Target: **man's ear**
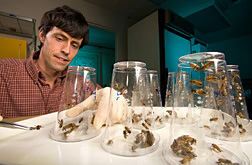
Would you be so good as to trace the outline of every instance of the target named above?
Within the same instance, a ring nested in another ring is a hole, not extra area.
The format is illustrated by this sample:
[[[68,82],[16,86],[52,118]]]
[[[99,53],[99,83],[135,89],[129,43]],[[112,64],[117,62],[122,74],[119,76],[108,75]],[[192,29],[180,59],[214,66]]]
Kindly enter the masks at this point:
[[[39,39],[41,43],[44,43],[45,39],[45,35],[42,29],[43,28],[39,29]]]

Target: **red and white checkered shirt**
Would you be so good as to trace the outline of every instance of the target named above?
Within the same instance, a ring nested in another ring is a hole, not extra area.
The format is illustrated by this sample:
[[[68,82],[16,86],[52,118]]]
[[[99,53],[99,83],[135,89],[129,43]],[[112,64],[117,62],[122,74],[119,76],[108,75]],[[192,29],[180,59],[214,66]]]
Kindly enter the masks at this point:
[[[6,59],[0,60],[0,114],[5,118],[10,118],[26,116],[30,116],[41,115],[53,112],[58,111],[61,97],[61,94],[63,90],[64,83],[66,76],[67,69],[62,72],[62,75],[57,78],[53,89],[47,84],[45,78],[35,65],[33,59],[38,59],[39,52],[35,52],[27,59]]]

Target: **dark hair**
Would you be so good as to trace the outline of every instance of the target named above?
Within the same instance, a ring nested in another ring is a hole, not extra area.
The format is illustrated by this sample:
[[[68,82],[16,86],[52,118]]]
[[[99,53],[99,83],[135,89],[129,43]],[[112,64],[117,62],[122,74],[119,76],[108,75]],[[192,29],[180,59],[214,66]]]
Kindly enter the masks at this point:
[[[89,34],[89,27],[87,22],[84,16],[79,12],[65,5],[64,6],[55,8],[55,9],[46,12],[43,16],[41,20],[41,23],[38,30],[42,29],[45,36],[53,27],[56,27],[62,30],[70,35],[71,37],[79,39],[83,38],[83,40],[80,46],[80,48],[88,44]],[[44,44],[40,43],[39,48],[40,50],[43,45]]]

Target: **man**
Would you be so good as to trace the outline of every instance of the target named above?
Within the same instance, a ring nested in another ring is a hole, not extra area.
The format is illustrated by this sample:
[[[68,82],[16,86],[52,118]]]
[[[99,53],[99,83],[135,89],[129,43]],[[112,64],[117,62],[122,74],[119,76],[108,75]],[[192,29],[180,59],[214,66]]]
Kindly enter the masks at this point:
[[[67,6],[58,7],[45,13],[41,20],[41,23],[39,27],[40,50],[35,52],[27,59],[6,59],[0,60],[0,116],[7,118],[12,118],[16,117],[41,115],[58,111],[60,102],[61,95],[66,76],[67,69],[69,64],[76,55],[79,49],[88,43],[89,31],[89,26],[84,16],[79,12]],[[101,94],[105,97],[109,96],[106,94]],[[104,90],[104,92],[98,92],[101,93],[108,92]],[[102,120],[104,124],[104,116]]]

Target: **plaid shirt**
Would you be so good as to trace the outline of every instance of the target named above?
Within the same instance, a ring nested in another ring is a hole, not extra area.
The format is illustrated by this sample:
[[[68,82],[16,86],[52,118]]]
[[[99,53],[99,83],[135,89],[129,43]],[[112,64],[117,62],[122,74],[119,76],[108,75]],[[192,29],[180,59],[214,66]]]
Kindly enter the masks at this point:
[[[0,114],[5,118],[9,118],[26,116],[30,116],[41,115],[53,112],[58,111],[61,97],[61,92],[62,94],[67,69],[61,73],[63,74],[57,78],[53,89],[47,84],[45,78],[35,65],[33,59],[38,59],[39,52],[35,52],[27,59],[6,59],[0,60]]]

